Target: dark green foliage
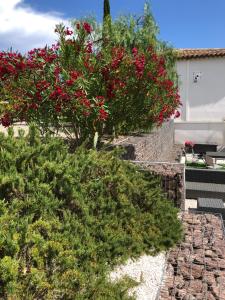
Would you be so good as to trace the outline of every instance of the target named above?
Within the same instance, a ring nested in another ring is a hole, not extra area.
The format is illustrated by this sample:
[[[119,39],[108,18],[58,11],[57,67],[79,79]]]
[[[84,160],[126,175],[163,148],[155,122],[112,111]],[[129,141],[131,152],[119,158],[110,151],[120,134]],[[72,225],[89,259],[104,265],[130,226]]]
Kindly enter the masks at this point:
[[[112,21],[110,11],[110,4],[109,0],[104,0],[103,20],[103,29],[102,34],[103,44],[103,48],[105,48],[108,43],[109,40],[111,35],[112,35]]]
[[[186,162],[186,166],[196,168],[207,168],[207,167],[206,163],[202,162]]]
[[[108,17],[110,16],[110,5],[109,0],[104,0],[104,18],[103,16],[104,20]]]
[[[127,288],[135,284],[127,279],[122,282],[114,284],[108,282],[107,277],[108,272],[117,264],[124,262],[127,258],[139,256],[143,253],[156,253],[172,246],[181,238],[181,226],[176,216],[177,210],[166,200],[159,187],[159,183],[157,179],[148,174],[144,174],[128,162],[122,161],[112,152],[98,152],[91,150],[79,149],[73,154],[69,154],[67,147],[61,139],[47,137],[42,141],[35,128],[31,128],[28,137],[24,137],[22,131],[17,139],[10,130],[8,138],[1,134],[0,139],[0,250],[0,299],[76,299],[80,300],[93,299],[99,300],[132,299],[126,295]]]

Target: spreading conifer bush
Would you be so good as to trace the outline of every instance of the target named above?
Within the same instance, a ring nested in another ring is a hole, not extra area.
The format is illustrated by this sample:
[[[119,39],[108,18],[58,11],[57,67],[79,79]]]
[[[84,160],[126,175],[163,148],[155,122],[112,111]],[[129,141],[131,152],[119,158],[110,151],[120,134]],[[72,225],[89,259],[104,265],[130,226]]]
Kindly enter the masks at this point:
[[[181,226],[176,216],[177,211],[165,197],[160,188],[158,179],[140,171],[133,165],[128,162],[120,160],[115,152],[107,152],[91,150],[80,148],[74,153],[69,153],[68,148],[63,140],[49,137],[41,138],[36,127],[31,127],[27,137],[21,130],[18,137],[14,137],[11,128],[7,136],[0,135],[0,257],[0,299],[97,299],[132,299],[126,295],[127,288],[132,284],[128,279],[118,283],[110,283],[107,278],[110,271],[116,265],[123,262],[130,257],[137,257],[144,253],[150,253],[155,254],[174,245],[181,238]]]

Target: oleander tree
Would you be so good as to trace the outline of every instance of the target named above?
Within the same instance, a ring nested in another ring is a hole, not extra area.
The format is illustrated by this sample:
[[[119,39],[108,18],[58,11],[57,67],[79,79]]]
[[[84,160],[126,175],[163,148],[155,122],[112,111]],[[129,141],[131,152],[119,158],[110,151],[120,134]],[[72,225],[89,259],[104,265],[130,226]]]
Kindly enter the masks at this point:
[[[43,132],[65,133],[67,137],[73,139],[79,144],[86,140],[92,140],[96,134],[101,138],[104,134],[115,135],[129,133],[133,131],[148,130],[154,126],[158,126],[173,116],[178,116],[177,109],[180,103],[176,82],[176,75],[172,50],[164,43],[157,40],[157,28],[147,4],[145,5],[144,16],[139,18],[131,17],[122,17],[112,22],[110,15],[109,2],[105,1],[105,20],[104,25],[98,23],[93,20],[77,20],[72,23],[72,28],[68,28],[61,24],[55,27],[58,34],[58,42],[54,46],[30,50],[25,56],[15,52],[0,52],[0,98],[8,103],[2,107],[1,124],[6,127],[18,121],[23,121],[27,123],[35,122]]]

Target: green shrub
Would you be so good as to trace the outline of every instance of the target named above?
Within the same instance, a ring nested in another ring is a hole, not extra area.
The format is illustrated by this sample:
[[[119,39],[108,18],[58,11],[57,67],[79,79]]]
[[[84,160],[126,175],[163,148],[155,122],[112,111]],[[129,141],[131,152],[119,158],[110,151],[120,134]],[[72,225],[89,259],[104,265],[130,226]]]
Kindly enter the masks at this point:
[[[132,299],[125,295],[127,288],[133,283],[128,280],[114,284],[107,282],[107,274],[115,265],[123,262],[130,257],[137,257],[144,253],[155,253],[165,250],[174,245],[181,237],[181,226],[176,216],[177,211],[161,192],[158,179],[149,174],[144,174],[131,164],[125,161],[120,160],[114,152],[97,152],[93,150],[78,149],[75,153],[71,154],[62,140],[49,137],[41,140],[36,129],[32,127],[27,138],[20,132],[19,137],[15,138],[11,130],[8,137],[1,134],[0,139],[0,229],[0,297],[7,299]]]
[[[207,167],[206,163],[202,162],[186,162],[186,166],[196,168],[207,168]]]

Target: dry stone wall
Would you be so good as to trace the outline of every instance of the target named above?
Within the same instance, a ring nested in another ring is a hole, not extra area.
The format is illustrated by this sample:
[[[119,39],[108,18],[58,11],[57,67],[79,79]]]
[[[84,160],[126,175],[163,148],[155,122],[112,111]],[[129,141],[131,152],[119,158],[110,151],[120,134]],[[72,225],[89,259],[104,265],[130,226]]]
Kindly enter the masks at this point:
[[[130,160],[138,164],[151,172],[155,173],[161,177],[162,187],[169,200],[173,201],[176,207],[184,210],[185,191],[184,180],[184,165],[177,163],[176,159],[179,158],[181,151],[181,146],[177,145],[174,145],[174,123],[172,119],[162,125],[162,127],[154,130],[150,133],[130,136],[122,136],[114,141],[114,145],[122,146],[125,150],[124,159]]]
[[[136,162],[138,165],[147,170],[161,177],[161,185],[163,190],[166,194],[168,199],[172,201],[176,207],[181,209],[182,210],[186,209],[185,208],[185,175],[184,164],[176,163],[169,163],[151,162],[147,162],[144,161],[140,162]]]
[[[154,130],[150,133],[141,134],[137,134],[129,136],[121,136],[113,142],[114,144],[121,145],[126,149],[126,153],[124,156],[125,159],[141,161],[145,160],[148,161],[170,161],[175,159],[176,153],[174,156],[174,151],[176,151],[174,148],[174,124],[173,120],[169,120],[171,121],[166,122],[159,128]]]
[[[182,220],[184,228],[184,239],[181,244],[169,252],[167,270],[161,290],[160,295],[158,299],[163,300],[225,300],[225,244],[223,222],[219,215],[207,214],[186,213],[188,212],[182,214]]]

